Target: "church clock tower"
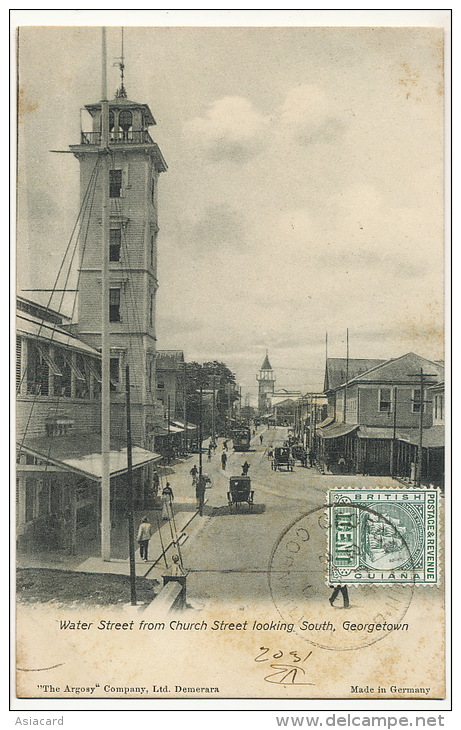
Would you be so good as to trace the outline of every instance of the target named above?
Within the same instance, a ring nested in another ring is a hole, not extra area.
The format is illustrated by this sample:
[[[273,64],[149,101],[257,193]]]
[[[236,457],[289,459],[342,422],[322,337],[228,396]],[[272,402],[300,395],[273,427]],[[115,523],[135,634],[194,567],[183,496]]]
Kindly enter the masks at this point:
[[[149,128],[156,123],[148,104],[130,101],[127,97],[122,78],[122,84],[114,99],[109,101],[109,143],[105,154],[109,155],[108,180],[100,172],[102,102],[85,105],[90,121],[91,130],[81,132],[80,144],[69,147],[80,162],[80,203],[86,219],[81,222],[80,253],[80,273],[78,307],[78,335],[94,348],[101,348],[100,306],[102,286],[102,261],[101,250],[103,185],[109,185],[109,297],[111,409],[124,407],[124,377],[126,364],[130,368],[133,441],[153,450],[156,395],[155,390],[155,304],[157,287],[158,182],[160,174],[168,169],[159,147],[150,136]]]
[[[269,360],[267,350],[266,355],[257,378],[259,384],[258,397],[258,407],[259,415],[263,415],[271,410],[271,397],[274,392],[276,377]]]

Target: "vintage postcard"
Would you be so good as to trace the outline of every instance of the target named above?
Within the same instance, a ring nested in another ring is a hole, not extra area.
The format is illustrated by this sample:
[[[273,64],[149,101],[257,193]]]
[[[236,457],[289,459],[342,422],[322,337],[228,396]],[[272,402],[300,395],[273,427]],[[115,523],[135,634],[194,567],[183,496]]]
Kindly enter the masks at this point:
[[[107,10],[102,23],[18,23],[16,28],[18,85],[17,108],[16,540],[15,693],[16,700],[144,702],[147,710],[166,700],[369,700],[384,708],[394,701],[416,702],[421,709],[448,698],[446,619],[446,518],[451,489],[445,469],[445,398],[444,207],[447,23],[397,22],[391,11],[380,23],[329,22],[276,22],[215,24],[141,23],[127,11],[119,24]]]

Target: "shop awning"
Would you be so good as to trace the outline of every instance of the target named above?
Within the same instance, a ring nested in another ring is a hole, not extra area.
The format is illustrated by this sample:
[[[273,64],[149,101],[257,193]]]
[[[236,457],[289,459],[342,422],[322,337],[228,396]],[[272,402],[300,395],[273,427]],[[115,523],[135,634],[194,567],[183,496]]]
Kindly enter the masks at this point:
[[[330,425],[334,422],[334,418],[333,416],[329,416],[321,422],[322,423],[317,424],[317,428],[322,428],[322,429]]]
[[[423,448],[440,448],[444,446],[445,440],[444,426],[433,426],[423,430]],[[380,427],[360,426],[357,435],[360,439],[380,439],[391,440],[394,436],[394,432],[392,427]],[[397,429],[395,435],[395,439],[414,445],[419,445],[419,428],[413,429]]]
[[[329,426],[316,430],[321,438],[328,439],[338,438],[346,435],[353,432],[358,428],[357,424],[338,423],[334,423]]]
[[[101,438],[99,434],[84,436],[66,436],[31,438],[18,443],[19,450],[43,461],[43,471],[47,463],[63,468],[63,470],[82,475],[96,481],[100,481],[102,474]],[[126,444],[111,439],[110,448],[110,471],[111,477],[126,473],[128,469]],[[136,469],[162,458],[160,455],[136,445],[132,445],[132,467]]]
[[[42,342],[46,344],[50,343],[62,345],[84,352],[99,359],[102,355],[96,350],[60,327],[37,319],[30,315],[21,314],[17,316],[17,330],[18,334],[30,335]]]
[[[357,436],[362,439],[383,439],[388,440],[393,438],[393,427],[380,427],[360,426],[358,431]],[[396,438],[398,438],[400,434],[396,433]]]
[[[187,430],[197,430],[198,426],[192,423],[187,422],[187,427],[183,422],[178,420],[171,421],[171,423],[176,426],[180,427],[184,430],[187,428]]]
[[[433,426],[423,430],[423,437],[422,442],[423,448],[442,448],[445,444],[445,431],[444,426]],[[398,439],[415,445],[419,445],[419,429],[413,429],[410,431],[403,432],[398,435]]]

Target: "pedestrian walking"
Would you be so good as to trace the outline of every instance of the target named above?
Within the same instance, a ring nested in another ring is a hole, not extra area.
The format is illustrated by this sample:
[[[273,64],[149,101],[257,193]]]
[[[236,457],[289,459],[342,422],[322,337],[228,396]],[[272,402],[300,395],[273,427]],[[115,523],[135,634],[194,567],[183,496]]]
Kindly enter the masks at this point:
[[[335,587],[329,601],[332,606],[340,591],[343,598],[343,608],[349,608],[349,601],[348,590],[347,585],[338,584]]]
[[[261,434],[260,437],[260,443],[262,446],[263,442],[263,434]]]
[[[250,467],[250,465],[246,460],[242,466],[242,475],[247,475]]]
[[[227,461],[227,456],[225,452],[223,452],[221,456],[221,461],[222,469],[224,470],[226,469]]]
[[[196,484],[196,491],[197,507],[200,516],[203,516],[203,510],[205,497],[206,481],[205,477],[203,474],[198,477]]]
[[[268,459],[271,460],[272,460],[274,455],[274,451],[272,446],[270,446],[268,450]]]
[[[140,547],[140,556],[142,560],[147,561],[148,559],[148,546],[152,533],[152,525],[150,524],[147,516],[144,516],[142,519],[138,529],[137,540]]]
[[[197,481],[198,474],[198,470],[196,465],[194,465],[190,471],[190,475],[192,476],[192,486],[195,486]]]
[[[315,463],[315,452],[311,449],[308,454],[309,459],[309,463],[310,467],[314,467]]]
[[[152,487],[155,497],[158,493],[159,488],[160,484],[160,480],[158,472],[154,469],[152,480]]]
[[[228,451],[228,443],[226,439],[223,443],[223,450]]]
[[[173,509],[172,505],[174,498],[173,492],[169,483],[170,482],[166,482],[166,485],[162,492],[162,520],[168,520],[171,518]]]

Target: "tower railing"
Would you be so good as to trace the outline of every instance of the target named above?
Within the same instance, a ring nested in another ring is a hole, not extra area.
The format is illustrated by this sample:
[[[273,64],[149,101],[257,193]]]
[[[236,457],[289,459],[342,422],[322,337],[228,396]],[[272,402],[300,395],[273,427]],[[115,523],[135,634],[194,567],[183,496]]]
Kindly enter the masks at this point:
[[[126,131],[109,131],[109,143],[114,144],[143,144],[148,143],[153,144],[152,138],[147,130],[130,130]],[[101,132],[98,131],[86,132],[81,131],[81,144],[88,145],[101,145]]]

